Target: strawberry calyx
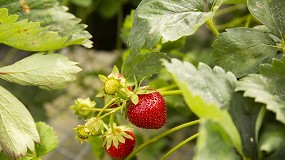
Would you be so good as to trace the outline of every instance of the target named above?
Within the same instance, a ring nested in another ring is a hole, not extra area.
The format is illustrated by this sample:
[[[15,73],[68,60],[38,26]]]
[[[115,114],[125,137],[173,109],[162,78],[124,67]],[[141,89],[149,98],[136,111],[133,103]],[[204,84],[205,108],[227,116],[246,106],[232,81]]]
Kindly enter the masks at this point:
[[[107,125],[100,119],[93,117],[89,119],[85,124],[86,127],[90,133],[90,135],[94,136],[98,136],[103,134],[106,128],[107,129],[108,129]]]
[[[135,139],[126,132],[130,132],[134,129],[123,126],[117,126],[115,125],[117,124],[113,123],[113,130],[111,127],[107,130],[103,136],[103,146],[106,147],[107,151],[111,146],[115,146],[113,147],[118,148],[120,142],[121,143],[125,143],[125,140],[128,139],[134,140]]]
[[[95,101],[91,101],[90,98],[82,99],[83,98],[79,98],[74,101],[75,103],[76,104],[69,107],[76,112],[74,113],[76,114],[80,117],[78,118],[87,118],[92,111],[90,109],[95,107],[96,106],[96,102]]]
[[[78,125],[77,127],[73,129],[76,135],[75,139],[80,141],[82,143],[85,141],[87,141],[90,135],[90,131],[89,130],[86,126],[82,125]]]

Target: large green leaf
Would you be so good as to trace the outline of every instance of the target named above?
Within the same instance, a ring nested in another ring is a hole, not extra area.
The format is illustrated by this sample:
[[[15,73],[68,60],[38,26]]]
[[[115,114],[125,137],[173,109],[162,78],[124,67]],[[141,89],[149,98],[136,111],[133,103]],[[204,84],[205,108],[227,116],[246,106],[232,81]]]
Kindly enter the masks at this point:
[[[37,128],[40,138],[40,143],[35,145],[35,147],[36,153],[35,151],[36,157],[40,157],[48,153],[53,150],[57,147],[58,141],[56,134],[52,127],[43,122],[37,122],[36,124]]]
[[[284,125],[274,122],[276,123],[270,123],[266,124],[264,127],[261,131],[259,147],[262,152],[264,157],[266,157],[266,160],[278,160],[285,159],[285,155],[284,151],[285,147],[285,129]]]
[[[232,142],[239,152],[239,153],[243,154],[240,136],[238,131],[236,127],[227,110],[231,103],[232,96],[234,95],[234,89],[235,89],[237,80],[233,74],[229,72],[227,74],[221,67],[216,67],[212,70],[207,64],[200,63],[197,70],[195,66],[187,62],[182,62],[176,59],[172,59],[171,63],[165,61],[164,64],[167,69],[173,76],[176,83],[182,91],[184,99],[190,108],[195,114],[201,118],[211,119],[218,122],[229,136]]]
[[[203,0],[156,0],[143,0],[139,5],[135,11],[134,18],[133,26],[131,30],[128,42],[132,49],[139,49],[145,44],[146,48],[151,48],[155,46],[161,39],[163,43],[169,41],[174,41],[184,36],[194,34],[197,29],[206,21],[213,17],[214,13],[212,10],[208,12],[204,10],[204,5],[205,5]],[[217,0],[215,4],[221,1],[222,0]]]
[[[32,117],[28,111],[25,107],[20,101],[4,88],[0,86],[0,144],[3,150],[9,155],[15,157],[19,157],[22,155],[26,155],[27,151],[27,148],[34,152],[34,142],[40,142],[40,138],[36,128],[36,126]]]
[[[248,6],[249,10],[253,15],[253,16],[266,26],[269,30],[277,36],[281,38],[284,38],[285,32],[285,11],[284,13],[285,7],[285,1],[283,0],[248,0]]]
[[[79,72],[81,69],[75,65],[78,63],[68,60],[64,55],[58,54],[52,54],[36,53],[15,63],[11,65],[0,68],[0,78],[15,83],[23,85],[32,85],[37,86],[48,89],[59,89],[64,87],[68,85],[68,84],[76,79],[75,74]]]
[[[20,20],[28,19],[30,21],[36,22],[40,22],[42,27],[48,27],[47,30],[52,31],[58,32],[60,37],[64,37],[64,45],[59,45],[60,47],[54,49],[62,48],[74,44],[81,44],[88,48],[92,48],[92,42],[89,40],[92,36],[88,32],[84,30],[87,26],[83,24],[79,24],[80,20],[73,15],[67,12],[68,8],[64,6],[60,6],[57,0],[30,0],[26,1],[25,5],[20,3],[20,0],[0,0],[0,6],[8,8],[10,13],[19,15]],[[45,39],[46,42],[46,38],[41,38],[41,40]],[[43,51],[35,49],[33,50],[39,51]],[[53,43],[56,44],[56,42]]]
[[[29,22],[26,20],[24,20],[16,22],[18,16],[14,15],[10,16],[8,16],[8,10],[5,8],[0,8],[0,43],[4,43],[5,44],[19,49],[33,51],[42,51],[53,50],[61,48],[66,45],[65,43],[67,39],[59,37],[57,33],[55,32],[48,31],[47,28],[42,28],[40,27],[40,23],[36,22]]]
[[[285,88],[283,84],[285,80],[285,59],[284,57],[281,61],[276,59],[273,59],[273,61],[271,65],[269,64],[265,64],[260,67],[260,73],[262,74],[255,74],[249,75],[249,76],[242,79],[238,84],[237,90],[244,91],[245,91],[244,96],[255,98],[255,101],[258,102],[266,104],[266,108],[276,113],[276,119],[284,123],[285,123]]]
[[[126,79],[128,79],[130,81],[134,81],[134,78],[135,76],[138,81],[141,81],[143,78],[151,76],[153,74],[157,73],[162,67],[160,59],[169,59],[167,55],[165,53],[157,52],[150,52],[144,53],[132,51],[130,53],[124,62],[122,66],[122,72]]]
[[[204,120],[200,125],[199,134],[200,132],[197,143],[196,153],[193,159],[196,160],[240,160],[240,158],[238,154],[237,154],[229,136],[220,125],[220,124],[212,120]]]
[[[229,29],[225,32],[220,34],[214,42],[213,45],[214,49],[212,54],[215,58],[216,64],[224,68],[225,70],[233,72],[237,77],[241,77],[250,73],[254,73],[257,71],[260,64],[271,61],[278,49],[275,46],[275,42],[270,38],[269,34],[258,30],[247,28],[235,28],[233,29]]]

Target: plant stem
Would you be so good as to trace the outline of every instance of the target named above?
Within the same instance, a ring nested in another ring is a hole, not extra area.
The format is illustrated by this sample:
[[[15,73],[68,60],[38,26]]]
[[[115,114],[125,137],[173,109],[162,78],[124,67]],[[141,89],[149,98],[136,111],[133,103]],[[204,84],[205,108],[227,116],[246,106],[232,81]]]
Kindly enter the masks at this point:
[[[167,96],[176,95],[181,95],[182,93],[182,91],[180,90],[174,90],[170,91],[162,91],[159,93],[163,96]]]
[[[183,141],[177,145],[165,154],[161,159],[161,160],[165,160],[168,156],[181,147],[190,141],[194,139],[199,136],[199,133],[197,133],[188,138]]]
[[[171,85],[157,89],[157,91],[161,92],[164,91],[172,89],[177,87],[177,85],[175,84],[173,84]]]
[[[97,112],[97,111],[99,112],[104,109],[98,108],[83,108],[80,110],[87,111],[92,111]],[[113,109],[105,109],[104,112],[109,112],[113,111]]]
[[[109,127],[110,125],[112,132],[112,134],[113,132],[115,136],[113,121],[114,123],[114,113],[112,113],[110,117]]]
[[[248,28],[250,24],[252,17],[253,16],[249,15],[248,16],[245,23],[245,27]]]
[[[212,18],[208,20],[207,19],[206,23],[208,27],[212,32],[214,35],[214,36],[218,36],[219,34],[219,32],[213,22]]]
[[[119,98],[114,98],[114,99],[107,103],[98,114],[97,117],[98,118],[107,108],[108,107]]]
[[[119,110],[121,110],[122,106],[121,106],[119,107],[118,107],[110,112],[107,113],[100,117],[97,117],[97,119],[101,119],[114,113],[118,111]]]
[[[129,160],[130,159],[138,152],[144,148],[148,145],[168,135],[169,134],[181,129],[185,128],[186,127],[194,125],[199,123],[199,120],[195,120],[195,121],[188,122],[173,128],[162,133],[154,137],[149,139],[139,146],[127,156],[125,160]]]

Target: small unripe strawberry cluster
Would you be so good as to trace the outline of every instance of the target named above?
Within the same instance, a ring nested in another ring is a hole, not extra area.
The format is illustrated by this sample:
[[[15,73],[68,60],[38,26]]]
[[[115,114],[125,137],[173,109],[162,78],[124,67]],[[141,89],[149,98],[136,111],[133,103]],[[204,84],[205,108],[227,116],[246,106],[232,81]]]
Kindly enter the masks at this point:
[[[88,141],[89,136],[98,136],[103,138],[103,147],[110,157],[121,159],[129,155],[135,147],[136,139],[133,133],[133,128],[128,127],[121,125],[117,126],[114,120],[115,113],[121,113],[121,115],[126,115],[127,119],[136,127],[147,129],[158,129],[165,125],[167,121],[166,106],[164,99],[159,92],[151,89],[147,86],[142,87],[137,84],[139,83],[128,82],[115,66],[112,72],[109,76],[98,75],[103,84],[103,90],[97,94],[97,97],[101,97],[106,104],[102,107],[98,107],[95,102],[90,100],[89,98],[85,99],[79,99],[75,100],[75,105],[71,106],[71,107],[79,117],[87,120],[86,124],[77,126],[74,130],[76,134],[76,139],[82,141]],[[108,125],[102,120],[109,116]]]

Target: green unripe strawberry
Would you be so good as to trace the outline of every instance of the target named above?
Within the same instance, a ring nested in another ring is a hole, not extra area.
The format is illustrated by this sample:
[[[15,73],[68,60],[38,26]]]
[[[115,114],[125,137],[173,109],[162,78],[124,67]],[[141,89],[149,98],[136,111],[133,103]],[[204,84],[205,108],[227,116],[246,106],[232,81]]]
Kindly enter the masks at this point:
[[[105,81],[104,86],[104,92],[109,95],[113,95],[115,94],[119,91],[120,87],[120,81],[114,78],[109,78]]]

